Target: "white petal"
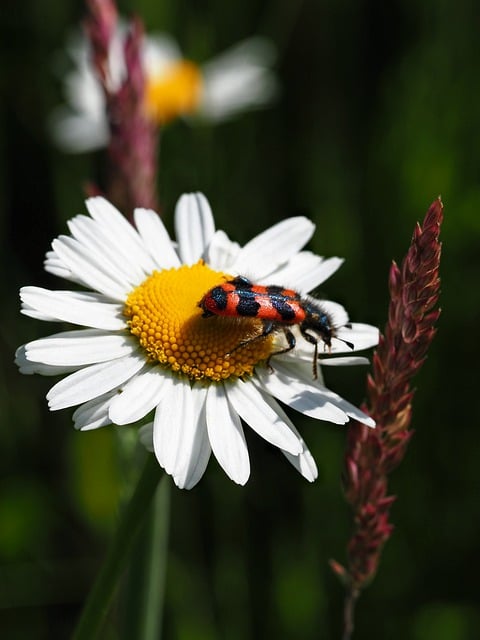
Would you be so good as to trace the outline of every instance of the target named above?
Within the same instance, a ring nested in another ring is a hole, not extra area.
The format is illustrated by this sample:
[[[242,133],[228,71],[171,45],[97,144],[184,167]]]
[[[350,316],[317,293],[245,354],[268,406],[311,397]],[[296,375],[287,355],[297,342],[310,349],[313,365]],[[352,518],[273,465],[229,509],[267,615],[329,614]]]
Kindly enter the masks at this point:
[[[155,268],[155,264],[136,230],[116,208],[104,198],[100,197],[94,197],[87,200],[86,205],[89,212],[93,219],[103,226],[106,231],[110,236],[111,241],[122,255],[128,253],[130,260],[139,265],[145,273],[149,273]]]
[[[154,419],[154,448],[155,454],[160,464],[168,474],[174,475],[181,472],[186,458],[190,457],[191,451],[185,450],[192,446],[191,440],[184,445],[183,436],[185,430],[189,432],[198,423],[199,417],[197,413],[198,408],[190,387],[185,381],[170,375],[166,375],[162,393],[163,401],[157,406]]]
[[[202,428],[197,431],[197,440],[192,449],[195,453],[195,457],[192,456],[191,467],[185,468],[185,472],[174,477],[174,481],[179,488],[190,489],[196,485],[203,475],[208,464],[211,452],[211,448],[208,439],[206,428]],[[154,422],[150,422],[142,426],[139,431],[139,440],[148,451],[154,452],[153,435]]]
[[[108,264],[108,272],[112,274],[118,274],[118,279],[126,282],[132,287],[145,279],[146,273],[131,253],[130,248],[131,242],[126,245],[116,242],[115,229],[111,230],[105,228],[95,220],[85,215],[79,215],[68,221],[68,226],[72,236],[82,244],[91,256],[92,260],[99,264]]]
[[[379,332],[378,328],[367,324],[359,323],[350,323],[346,326],[342,326],[336,331],[338,338],[351,342],[354,346],[354,351],[362,350],[376,346],[379,340]],[[332,351],[339,352],[352,352],[345,344],[340,342],[335,345],[332,340]]]
[[[138,342],[130,336],[119,334],[105,333],[95,329],[87,329],[60,333],[25,344],[27,359],[33,362],[38,362],[50,365],[61,366],[72,366],[77,367],[115,359],[135,352],[138,347]]]
[[[185,472],[180,476],[175,476],[175,482],[180,488],[191,489],[197,484],[203,475],[210,459],[211,449],[206,424],[203,423],[196,433],[196,440],[192,452],[192,459],[190,465],[185,468]]]
[[[180,266],[180,261],[167,231],[158,214],[152,210],[137,208],[134,212],[134,219],[139,234],[156,265],[160,269],[167,269]]]
[[[87,284],[90,288],[103,294],[110,299],[117,301],[125,300],[128,293],[131,289],[130,285],[117,270],[112,269],[111,263],[106,259],[97,260],[93,254],[76,240],[68,236],[60,236],[51,242],[53,249],[67,267],[71,270],[73,274],[80,276]]]
[[[315,481],[318,476],[318,470],[314,459],[306,445],[298,433],[298,436],[302,444],[302,452],[295,456],[287,452],[283,452],[287,459],[301,474],[305,478],[310,482]]]
[[[303,449],[292,429],[293,425],[279,405],[270,397],[259,390],[250,382],[243,383],[240,379],[237,383],[225,385],[228,400],[234,409],[247,424],[263,438],[272,444],[295,455],[299,454]]]
[[[59,277],[79,284],[83,286],[88,286],[79,275],[74,275],[70,269],[66,266],[53,250],[47,252],[44,262],[44,268],[47,272]]]
[[[46,376],[56,376],[70,373],[77,370],[78,366],[54,366],[42,363],[31,362],[27,359],[26,354],[25,345],[21,345],[16,351],[15,356],[15,363],[19,368],[20,373],[27,375],[38,374]]]
[[[133,423],[141,419],[145,416],[160,403],[162,396],[162,392],[166,378],[164,371],[157,367],[152,367],[141,372],[134,378],[128,381],[121,391],[116,397],[110,406],[109,413],[111,421],[116,424],[121,425]]]
[[[207,436],[205,421],[204,405],[205,401],[205,388],[198,386],[192,388],[183,381],[168,375],[163,395],[163,402],[156,408],[153,431],[153,443],[155,454],[160,464],[166,472],[172,475],[175,482],[180,488],[192,488],[202,476],[207,465],[210,454],[210,447]]]
[[[307,377],[305,369],[298,361],[291,360],[290,362],[279,361],[275,363],[275,371],[273,375],[264,369],[258,369],[257,374],[262,383],[274,396],[305,415],[339,424],[345,424],[350,417],[354,418],[368,426],[374,426],[374,421],[356,407],[337,394]]]
[[[212,269],[221,270],[228,270],[229,266],[236,258],[240,250],[239,244],[230,240],[225,232],[218,230],[213,236],[207,250],[205,257],[206,262],[210,265]]]
[[[205,119],[214,122],[220,122],[228,119],[240,112],[261,107],[272,100],[277,93],[278,85],[272,74],[266,70],[258,68],[230,70],[226,73],[209,73],[204,78],[204,85],[199,108],[199,115]]]
[[[369,427],[375,427],[375,422],[372,418],[331,390],[327,390],[327,395],[331,402],[340,408],[345,411],[348,416],[364,424]]]
[[[170,69],[175,62],[183,57],[177,43],[169,34],[163,33],[151,33],[144,39],[143,60],[147,74],[155,76],[161,76]]]
[[[120,19],[109,43],[108,58],[108,67],[107,88],[113,93],[117,92],[120,88],[127,74],[127,64],[124,55],[125,47],[126,33],[128,26],[123,23],[122,19]]]
[[[139,371],[145,364],[144,358],[136,356],[128,356],[112,361],[89,366],[74,373],[65,378],[52,387],[47,395],[47,399],[51,410],[57,410],[79,404],[100,396],[125,382]]]
[[[62,151],[69,153],[83,153],[99,149],[107,145],[110,135],[107,119],[103,113],[96,114],[80,113],[74,113],[69,109],[62,106],[55,109],[50,118],[48,124],[49,129],[55,143]]]
[[[293,256],[288,262],[266,278],[272,281],[264,284],[280,284],[293,289],[302,294],[305,294],[321,285],[325,281],[341,266],[344,261],[343,259],[336,257],[325,259],[308,251],[303,251]]]
[[[175,227],[176,237],[179,244],[179,252],[182,262],[186,264],[195,264],[203,255],[205,250],[208,246],[215,231],[214,221],[210,206],[207,200],[203,194],[198,192],[191,194],[185,194],[181,196],[176,206],[175,213]]]
[[[107,302],[103,296],[91,292],[52,291],[38,287],[30,286],[20,289],[20,296],[23,303],[22,312],[26,315],[49,321],[62,321],[94,328],[109,330],[118,330],[127,328],[123,312],[123,306]]]
[[[73,413],[72,417],[74,421],[74,425],[75,429],[84,431],[96,429],[111,424],[108,412],[110,405],[115,398],[118,392],[118,388],[115,389],[99,397],[84,403],[77,408]]]
[[[207,432],[205,410],[206,391],[203,386],[195,385],[190,389],[191,399],[193,406],[194,420],[183,423],[181,444],[173,473],[173,477],[176,484],[179,488],[192,488],[202,477],[210,458],[211,450]]]
[[[91,64],[91,48],[89,43],[87,43],[84,36],[81,51],[79,46],[76,51],[70,49],[72,60],[75,63],[76,67],[72,72],[67,74],[65,78],[65,90],[67,101],[72,109],[83,115],[88,116],[93,119],[98,119],[102,113],[105,120],[105,98],[104,93],[97,76]]]
[[[271,100],[277,92],[277,83],[275,78],[268,68],[272,63],[274,56],[274,50],[270,42],[261,38],[252,38],[238,44],[202,67],[202,71],[204,79],[204,88],[201,99],[200,110],[203,117],[216,121],[224,120],[243,110],[260,107]]]
[[[240,419],[227,400],[223,386],[219,384],[209,386],[207,391],[206,410],[206,416],[209,439],[214,454],[220,465],[232,480],[241,485],[246,483],[250,474],[250,465],[247,445]]]
[[[232,270],[239,274],[253,275],[257,280],[271,274],[281,265],[285,263],[303,247],[313,235],[315,225],[305,217],[294,217],[281,221],[255,237],[242,248],[237,258],[231,266]]]
[[[309,385],[284,372],[286,368],[280,369],[281,364],[277,361],[271,366],[274,366],[274,373],[270,373],[266,368],[258,368],[256,373],[263,386],[269,393],[297,411],[314,418],[344,425],[349,420],[347,414],[330,401],[325,387],[321,386],[312,389]]]
[[[369,359],[364,357],[358,356],[347,356],[343,357],[319,358],[319,363],[322,367],[325,366],[350,366],[365,365],[369,365],[370,363]]]

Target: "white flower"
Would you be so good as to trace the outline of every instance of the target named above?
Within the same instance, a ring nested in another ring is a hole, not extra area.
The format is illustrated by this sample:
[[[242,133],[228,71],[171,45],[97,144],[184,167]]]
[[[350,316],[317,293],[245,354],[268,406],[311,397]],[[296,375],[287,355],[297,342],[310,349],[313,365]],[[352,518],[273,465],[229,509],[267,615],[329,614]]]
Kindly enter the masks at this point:
[[[146,92],[145,99],[146,111],[154,121],[163,124],[178,117],[188,117],[211,122],[221,122],[243,111],[262,107],[272,99],[276,92],[277,84],[271,69],[274,58],[273,45],[262,37],[253,37],[242,42],[201,66],[183,58],[179,47],[171,37],[165,34],[152,34],[144,38],[143,57],[146,75]],[[109,130],[106,116],[104,94],[92,65],[89,44],[85,38],[76,38],[70,43],[69,52],[75,67],[64,78],[66,105],[58,108],[53,114],[51,123],[52,133],[57,144],[68,152],[82,152],[107,146],[109,138]],[[125,29],[122,25],[112,39],[108,74],[111,90],[118,89],[125,75],[125,64],[123,50]]]
[[[66,322],[80,327],[31,342],[17,349],[16,360],[22,373],[65,376],[46,394],[51,411],[79,405],[73,415],[76,428],[84,431],[112,424],[122,425],[140,422],[153,411],[153,422],[142,427],[142,440],[152,446],[159,463],[180,487],[191,488],[201,479],[212,452],[231,480],[244,485],[251,471],[242,422],[279,449],[309,482],[317,477],[316,464],[297,430],[276,399],[310,417],[343,425],[352,417],[372,427],[374,421],[325,386],[321,374],[315,381],[312,371],[313,345],[298,335],[295,349],[281,355],[273,355],[286,343],[280,330],[255,341],[250,338],[262,332],[263,324],[256,318],[203,317],[199,302],[209,290],[243,273],[256,283],[293,284],[302,295],[318,286],[342,264],[340,258],[323,258],[301,249],[313,235],[314,224],[304,217],[289,218],[273,226],[241,247],[215,228],[210,206],[202,193],[181,196],[175,211],[176,245],[172,242],[158,215],[151,210],[137,209],[134,214],[136,229],[108,202],[99,196],[86,201],[89,216],[79,214],[68,222],[70,233],[54,240],[45,262],[46,271],[82,285],[91,291],[52,291],[32,286],[21,288],[22,313],[41,320]],[[378,343],[378,330],[366,324],[347,323],[346,311],[337,303],[321,301],[336,327],[329,355],[318,359],[321,365],[352,365],[366,362],[364,358],[351,355],[351,348],[341,340],[348,340],[357,351]]]

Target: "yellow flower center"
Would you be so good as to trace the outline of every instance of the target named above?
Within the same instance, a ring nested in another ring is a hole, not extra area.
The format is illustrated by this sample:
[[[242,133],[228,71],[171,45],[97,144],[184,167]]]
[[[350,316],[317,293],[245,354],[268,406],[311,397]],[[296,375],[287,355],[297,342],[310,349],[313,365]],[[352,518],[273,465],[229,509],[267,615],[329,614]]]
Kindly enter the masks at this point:
[[[273,339],[272,335],[245,344],[241,344],[262,333],[262,322],[254,318],[202,317],[202,309],[198,307],[198,303],[209,289],[233,277],[211,269],[201,260],[195,265],[154,272],[128,295],[124,310],[131,333],[137,337],[149,360],[158,362],[176,372],[182,373],[194,380],[208,379],[217,382],[232,377],[252,375],[255,365],[271,356]]]
[[[182,60],[173,64],[165,71],[160,74],[153,74],[147,78],[146,87],[146,106],[149,116],[154,120],[162,124],[182,115],[191,114],[197,109],[200,100],[202,87],[202,78],[200,70],[194,63],[186,60]]]

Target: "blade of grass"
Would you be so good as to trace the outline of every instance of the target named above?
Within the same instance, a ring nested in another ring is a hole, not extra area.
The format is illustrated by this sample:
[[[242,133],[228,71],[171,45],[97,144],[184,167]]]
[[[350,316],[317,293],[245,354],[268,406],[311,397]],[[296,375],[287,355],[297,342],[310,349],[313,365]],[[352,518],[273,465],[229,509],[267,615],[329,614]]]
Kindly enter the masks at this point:
[[[170,511],[170,490],[171,484],[167,478],[158,487],[154,498],[153,509],[150,525],[150,536],[149,545],[150,557],[146,569],[145,594],[145,614],[143,619],[144,623],[138,640],[160,640],[162,633],[163,608],[167,566]]]
[[[115,536],[107,553],[104,563],[88,597],[83,611],[73,635],[73,640],[93,640],[100,630],[129,559],[133,543],[144,522],[161,477],[161,470],[154,456],[149,454],[130,501],[121,515]]]
[[[170,499],[170,481],[165,477],[159,484],[145,522],[132,550],[129,570],[125,580],[125,588],[121,598],[120,611],[122,621],[120,630],[122,639],[129,640],[133,637],[137,640],[160,640],[162,633],[162,625],[166,570],[167,566]]]

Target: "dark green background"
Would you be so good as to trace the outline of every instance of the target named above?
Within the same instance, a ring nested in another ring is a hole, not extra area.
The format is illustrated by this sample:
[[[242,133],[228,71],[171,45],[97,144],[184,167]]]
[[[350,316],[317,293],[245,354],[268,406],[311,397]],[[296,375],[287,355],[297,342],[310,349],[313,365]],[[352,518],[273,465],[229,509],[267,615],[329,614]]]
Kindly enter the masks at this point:
[[[134,0],[122,3],[122,10],[141,13],[149,30],[165,29],[176,36],[187,56],[202,61],[254,32],[271,36],[279,50],[277,69],[283,92],[275,107],[212,129],[176,123],[163,133],[159,185],[166,224],[171,230],[173,205],[182,192],[200,189],[209,197],[219,226],[241,242],[288,215],[307,214],[318,226],[310,248],[321,254],[346,256],[345,266],[324,286],[324,294],[345,304],[353,319],[384,326],[388,301],[386,284],[390,260],[403,258],[415,224],[440,193],[445,204],[441,315],[438,335],[416,383],[413,423],[416,432],[405,461],[392,477],[391,489],[399,497],[391,512],[396,531],[385,550],[379,574],[358,605],[356,639],[466,640],[479,637],[478,539],[480,534],[478,369],[480,200],[480,11],[474,0],[401,0],[385,3],[378,0],[228,0]],[[0,191],[2,276],[0,459],[0,636],[7,639],[59,639],[68,637],[115,527],[117,511],[131,473],[128,459],[120,461],[114,427],[82,434],[73,431],[70,411],[48,414],[45,398],[51,380],[20,376],[11,361],[17,345],[52,332],[52,327],[19,315],[18,288],[24,284],[69,288],[42,272],[43,257],[53,236],[64,231],[66,219],[82,211],[83,183],[101,172],[102,154],[67,156],[52,147],[45,125],[49,113],[61,100],[61,88],[54,72],[68,30],[77,25],[84,11],[81,1],[4,0],[1,7]],[[339,639],[343,590],[326,565],[330,557],[343,561],[350,520],[340,486],[345,429],[294,416],[319,465],[319,481],[309,486],[276,451],[248,432],[253,474],[245,489],[230,482],[213,459],[201,484],[191,492],[172,490],[171,538],[165,609],[165,639],[270,638]],[[363,399],[365,370],[356,368],[327,376],[331,386],[357,404]],[[104,636],[115,638],[114,615]]]

